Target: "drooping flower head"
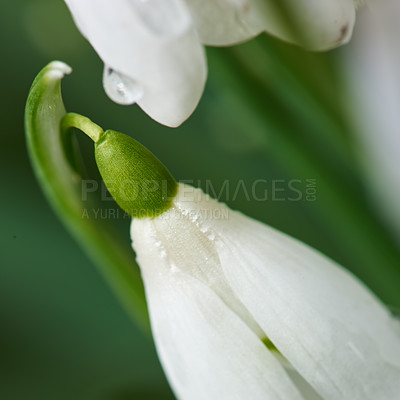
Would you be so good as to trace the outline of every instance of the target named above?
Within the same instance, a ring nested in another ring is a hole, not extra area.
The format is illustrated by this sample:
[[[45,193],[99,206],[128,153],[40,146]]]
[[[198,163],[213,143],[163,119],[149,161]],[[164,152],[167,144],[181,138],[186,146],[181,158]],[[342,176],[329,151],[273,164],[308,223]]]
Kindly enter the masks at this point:
[[[115,0],[111,2],[103,0],[65,0],[81,32],[90,42],[105,64],[103,77],[105,90],[112,100],[121,104],[137,104],[155,120],[168,126],[177,126],[190,116],[197,105],[203,91],[207,73],[205,55],[202,44],[221,46],[230,45],[244,41],[265,31],[285,40],[302,45],[313,50],[324,50],[346,43],[350,38],[355,18],[354,0],[289,0],[283,3],[272,0]]]

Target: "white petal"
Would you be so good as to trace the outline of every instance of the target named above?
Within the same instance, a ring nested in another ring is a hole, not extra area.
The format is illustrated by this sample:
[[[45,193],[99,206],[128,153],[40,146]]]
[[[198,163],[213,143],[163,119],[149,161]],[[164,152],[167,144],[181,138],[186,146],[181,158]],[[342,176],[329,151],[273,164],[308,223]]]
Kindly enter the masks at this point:
[[[396,0],[381,0],[361,10],[354,37],[348,48],[343,60],[344,72],[348,78],[348,82],[354,102],[350,106],[350,116],[355,122],[355,132],[358,136],[360,151],[364,164],[377,208],[382,212],[400,242],[400,172],[398,155],[400,147],[400,50],[399,46],[400,28],[400,2]]]
[[[208,45],[229,45],[241,42],[255,36],[265,30],[267,26],[275,26],[278,30],[277,21],[272,8],[268,6],[268,1],[264,7],[261,2],[257,0],[185,0],[190,10],[200,38],[201,42]]]
[[[285,22],[281,23],[279,7],[275,0],[186,0],[190,9],[202,42],[209,45],[228,45],[238,43],[255,36],[261,32],[266,31],[280,38],[314,50],[324,50],[338,46],[347,42],[351,35],[355,19],[355,8],[353,0],[293,0],[287,1],[287,9],[301,30],[303,37],[293,36],[288,29]]]
[[[65,0],[69,7],[80,30],[90,42],[105,64],[121,74],[125,75],[143,87],[143,96],[137,103],[153,118],[159,122],[169,126],[176,126],[183,122],[193,111],[197,105],[203,91],[206,78],[206,65],[204,51],[191,24],[190,16],[182,0],[174,0],[167,4],[154,0],[144,3],[139,0],[115,0],[111,2],[103,0]],[[147,6],[152,7],[148,13]]]
[[[355,9],[354,0],[289,0],[287,3],[287,8],[295,19],[304,38],[288,38],[289,40],[313,50],[326,50],[347,43],[351,36],[355,21]]]
[[[215,366],[224,362],[229,352],[216,355],[218,361],[209,361],[206,348],[215,349],[218,335],[225,336],[230,344],[235,337],[233,328],[212,333],[216,320],[239,316],[233,326],[248,340],[252,335],[245,333],[243,321],[256,338],[260,329],[250,322],[253,318],[305,381],[301,385],[296,377],[290,377],[303,393],[311,393],[318,398],[306,384],[312,385],[316,392],[325,399],[384,400],[396,400],[400,391],[400,338],[393,319],[379,301],[355,278],[325,257],[301,243],[260,223],[231,210],[207,196],[201,191],[181,184],[173,208],[154,220],[134,221],[132,225],[132,235],[143,273],[154,326],[163,320],[163,328],[157,329],[155,336],[161,356],[174,386],[179,394],[185,385],[178,380],[181,373],[177,369],[169,345],[163,345],[163,335],[178,335],[185,324],[178,316],[185,315],[184,319],[200,333],[188,331],[178,340],[186,343],[178,350],[186,366],[195,363],[189,354],[196,354],[201,371],[196,371],[201,380],[211,379],[202,363],[204,357]],[[186,344],[189,335],[201,344],[198,354]],[[197,377],[190,376],[188,387],[197,387]],[[168,299],[174,299],[172,292],[177,296],[173,307],[167,307]],[[163,293],[163,283],[165,294],[159,301],[156,293]],[[158,280],[160,284],[153,290],[152,283]],[[237,373],[235,367],[229,380]],[[258,366],[253,373],[259,376]],[[176,332],[173,326],[180,326]]]
[[[298,389],[304,398],[304,399],[309,400],[324,400],[315,390],[297,371],[292,368],[288,368],[284,369],[286,370],[291,379],[295,384]]]
[[[296,389],[285,373],[283,367],[261,341],[209,286],[202,282],[208,279],[198,268],[198,264],[203,254],[196,252],[196,241],[184,249],[179,250],[181,242],[169,243],[164,234],[169,232],[167,225],[159,226],[160,217],[154,219],[136,220],[132,222],[131,234],[144,280],[155,342],[163,367],[178,398],[186,400],[204,400],[208,399],[229,400],[233,399],[272,400],[302,399]],[[179,231],[180,221],[172,215],[172,223]],[[170,217],[172,211],[168,211],[164,217]],[[186,251],[193,246],[193,253]],[[188,266],[185,270],[181,266]]]
[[[212,238],[227,282],[266,334],[300,374],[325,399],[365,399],[396,400],[400,391],[400,337],[393,319],[385,308],[371,292],[350,274],[316,251],[301,243],[237,212],[229,210],[226,206],[208,198],[199,190],[181,184],[174,206],[191,217],[202,231]],[[192,237],[188,232],[187,241],[191,247]]]
[[[324,256],[303,244],[256,221],[250,219],[236,212],[232,212],[227,220],[218,222],[219,237],[217,241],[219,257],[226,276],[234,291],[278,349],[324,399],[365,399],[396,400],[400,392],[400,339],[394,329],[393,321],[388,312],[374,296],[356,279]]]

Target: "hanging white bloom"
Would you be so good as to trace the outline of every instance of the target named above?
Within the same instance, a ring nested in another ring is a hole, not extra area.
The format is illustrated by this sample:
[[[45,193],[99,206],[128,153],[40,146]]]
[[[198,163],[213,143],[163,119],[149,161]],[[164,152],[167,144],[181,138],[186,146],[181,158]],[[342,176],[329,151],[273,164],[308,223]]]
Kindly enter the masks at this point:
[[[155,218],[133,219],[131,227],[131,235],[145,285],[154,337],[159,355],[169,380],[178,398],[186,400],[201,399],[308,399],[395,400],[400,398],[400,338],[393,319],[383,305],[352,275],[313,249],[212,199],[199,190],[180,184],[170,209]]]
[[[90,42],[105,64],[104,75],[104,87],[110,98],[120,104],[137,104],[156,121],[169,126],[177,126],[190,116],[197,105],[203,92],[207,71],[205,56],[202,44],[213,45],[231,45],[248,39],[266,31],[285,40],[303,45],[314,50],[323,50],[346,43],[350,38],[355,18],[354,0],[287,0],[286,8],[297,28],[290,29],[280,20],[276,0],[112,0],[65,0],[81,32]]]
[[[400,400],[400,327],[382,303],[357,279],[323,255],[303,244],[212,199],[200,190],[176,182],[169,172],[153,154],[132,138],[112,130],[104,131],[85,117],[67,113],[62,119],[62,128],[75,127],[83,130],[94,142],[96,162],[107,189],[122,208],[133,217],[131,228],[132,242],[143,277],[156,347],[170,383],[178,398],[184,400],[229,400],[233,399],[270,400]],[[55,69],[60,80],[59,64],[48,66]]]
[[[396,0],[381,0],[377,2],[372,2],[360,14],[360,18],[355,37],[343,60],[354,102],[349,108],[351,117],[355,123],[357,136],[369,182],[377,208],[381,210],[389,225],[400,243],[400,166],[399,162],[400,136],[400,51],[399,43],[400,31],[400,2]]]

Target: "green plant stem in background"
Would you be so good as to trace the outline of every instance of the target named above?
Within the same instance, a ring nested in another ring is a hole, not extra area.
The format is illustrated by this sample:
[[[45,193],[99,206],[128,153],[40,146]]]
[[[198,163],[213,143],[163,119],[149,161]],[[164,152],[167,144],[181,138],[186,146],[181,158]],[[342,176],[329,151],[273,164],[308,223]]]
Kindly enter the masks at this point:
[[[82,189],[83,175],[79,172],[80,164],[74,146],[68,119],[64,120],[62,133],[60,127],[61,118],[66,114],[61,95],[61,80],[65,73],[70,73],[69,67],[59,62],[53,62],[44,68],[39,74],[33,83],[27,100],[25,114],[25,127],[29,154],[36,174],[41,186],[53,208],[68,229],[92,259],[113,289],[130,314],[145,330],[150,331],[144,291],[138,268],[135,262],[133,252],[109,222],[105,219],[96,219],[86,215],[88,209],[99,207],[92,199],[84,203],[82,199]],[[89,128],[88,132],[95,137],[103,130],[84,117],[79,116],[83,125],[87,123]]]
[[[312,143],[325,158],[332,161],[343,168],[347,168],[347,173],[354,169],[352,163],[353,155],[351,147],[351,136],[348,131],[343,117],[338,93],[339,79],[335,76],[336,71],[332,70],[333,60],[331,53],[321,53],[306,52],[299,48],[283,44],[265,35],[245,46],[234,48],[232,53],[238,58],[238,62],[247,70],[250,75],[255,77],[265,90],[273,94],[276,103],[288,108],[292,119],[299,120],[303,128],[301,132],[308,143]],[[255,58],[258,62],[249,62]],[[253,55],[250,59],[249,52]]]
[[[397,247],[374,215],[366,202],[361,190],[362,185],[360,180],[356,175],[349,177],[351,162],[347,162],[349,169],[340,170],[326,157],[318,152],[310,139],[310,133],[304,134],[298,125],[305,124],[310,115],[300,115],[294,119],[282,117],[291,111],[282,99],[277,97],[275,91],[264,84],[254,72],[255,66],[250,69],[248,59],[257,64],[255,54],[250,55],[243,49],[209,49],[208,54],[212,72],[216,78],[218,90],[228,90],[227,96],[237,96],[241,101],[231,103],[243,109],[231,110],[229,118],[248,118],[248,125],[252,126],[257,119],[264,128],[266,139],[261,151],[276,163],[290,177],[304,177],[317,179],[318,185],[319,200],[306,206],[311,216],[323,225],[326,233],[342,254],[347,254],[344,264],[348,266],[388,304],[400,305],[399,283],[400,279],[400,254]],[[310,129],[314,129],[313,137],[320,135],[320,146],[330,149],[329,142],[338,141],[334,149],[340,160],[344,157],[350,158],[349,154],[341,153],[340,141],[344,138],[327,137],[326,126],[323,119],[318,123],[317,117],[316,122]],[[333,113],[328,109],[325,113]],[[304,93],[298,99],[304,98]]]

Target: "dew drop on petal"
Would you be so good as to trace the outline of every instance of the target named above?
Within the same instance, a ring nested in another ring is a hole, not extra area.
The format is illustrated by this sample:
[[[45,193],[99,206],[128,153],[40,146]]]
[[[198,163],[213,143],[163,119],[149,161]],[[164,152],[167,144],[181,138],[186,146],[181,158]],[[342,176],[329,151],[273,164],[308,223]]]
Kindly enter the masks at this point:
[[[190,14],[182,4],[180,0],[132,0],[133,7],[149,30],[154,34],[166,37],[176,36],[188,29],[191,24]]]
[[[122,105],[130,105],[135,103],[142,98],[143,94],[143,87],[139,83],[132,79],[122,74],[107,66],[105,66],[103,76],[103,84],[106,94],[115,102]]]
[[[209,233],[207,236],[210,241],[214,241],[216,237],[214,233]]]
[[[199,215],[198,214],[194,214],[191,218],[191,221],[195,223],[196,222],[198,221],[199,217]]]
[[[161,250],[160,255],[160,257],[165,259],[166,257],[167,259],[167,252],[165,250]]]
[[[180,270],[179,269],[175,263],[171,262],[170,264],[170,268],[172,269],[170,269],[172,273],[176,273]]]

